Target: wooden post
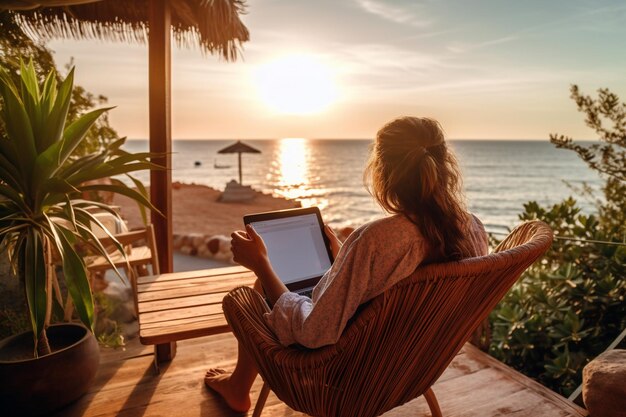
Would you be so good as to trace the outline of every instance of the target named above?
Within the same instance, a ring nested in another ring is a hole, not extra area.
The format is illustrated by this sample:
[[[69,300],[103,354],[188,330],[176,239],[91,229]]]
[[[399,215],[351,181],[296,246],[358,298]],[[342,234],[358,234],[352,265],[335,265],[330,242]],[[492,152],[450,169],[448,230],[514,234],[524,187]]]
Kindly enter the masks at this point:
[[[164,153],[164,156],[152,160],[166,169],[164,170],[153,170],[150,174],[150,193],[151,203],[163,214],[151,213],[151,221],[154,226],[155,237],[161,273],[173,272],[172,234],[171,157],[171,42],[170,33],[171,24],[169,0],[151,0],[149,4],[149,120],[150,152]]]
[[[239,184],[242,185],[242,163],[241,159],[242,157],[242,153],[240,152],[238,152],[238,161],[239,179]]]

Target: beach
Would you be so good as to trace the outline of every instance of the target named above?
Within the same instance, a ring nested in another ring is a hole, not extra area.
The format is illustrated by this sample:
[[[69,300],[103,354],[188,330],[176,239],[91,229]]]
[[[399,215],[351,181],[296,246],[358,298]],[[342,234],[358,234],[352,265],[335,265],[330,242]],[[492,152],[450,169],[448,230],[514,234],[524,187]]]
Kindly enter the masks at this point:
[[[247,214],[298,207],[300,203],[287,199],[258,192],[253,200],[242,202],[219,202],[221,192],[213,188],[203,185],[174,182],[172,188],[173,234],[178,235],[184,235],[199,234],[207,236],[223,235],[229,237],[233,230],[243,229],[243,216]],[[119,206],[123,218],[127,221],[129,229],[142,228],[143,224],[140,212],[136,203],[125,196],[116,195],[112,204]]]

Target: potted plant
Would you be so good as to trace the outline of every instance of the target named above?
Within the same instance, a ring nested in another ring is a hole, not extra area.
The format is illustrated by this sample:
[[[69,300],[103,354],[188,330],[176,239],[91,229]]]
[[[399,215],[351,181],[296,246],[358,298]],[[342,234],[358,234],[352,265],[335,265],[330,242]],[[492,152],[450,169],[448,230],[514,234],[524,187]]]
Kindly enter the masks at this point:
[[[121,149],[125,139],[118,140],[96,153],[80,156],[72,154],[93,124],[108,108],[93,110],[74,120],[66,120],[73,86],[73,68],[59,85],[55,73],[51,71],[41,86],[31,61],[28,65],[21,64],[19,86],[14,82],[6,70],[0,68],[0,250],[7,254],[13,272],[22,281],[32,332],[14,336],[0,342],[0,410],[20,414],[41,414],[69,403],[85,393],[94,377],[99,361],[98,347],[92,333],[94,318],[94,303],[85,263],[78,250],[79,245],[109,259],[109,255],[92,231],[93,223],[105,229],[89,210],[94,206],[118,216],[108,205],[82,199],[83,193],[95,191],[113,192],[131,197],[143,206],[152,208],[141,183],[128,173],[158,167],[150,162],[150,153],[129,153]],[[51,325],[52,310],[65,305],[55,269],[58,263],[67,293],[81,322]],[[138,186],[136,190],[115,179],[110,184],[103,184],[96,180],[125,174]],[[124,253],[123,247],[110,235],[116,248]]]

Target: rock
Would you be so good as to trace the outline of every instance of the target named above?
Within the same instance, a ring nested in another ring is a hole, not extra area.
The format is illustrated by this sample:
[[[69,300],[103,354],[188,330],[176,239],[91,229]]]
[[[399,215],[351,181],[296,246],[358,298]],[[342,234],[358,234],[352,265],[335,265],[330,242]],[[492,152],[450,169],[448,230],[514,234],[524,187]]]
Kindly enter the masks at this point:
[[[219,240],[219,250],[215,255],[216,259],[226,260],[227,261],[232,262],[231,240],[225,236],[216,236]]]
[[[207,241],[206,246],[209,252],[214,255],[219,251],[220,247],[220,242],[219,238],[215,237],[212,237]]]
[[[139,325],[137,320],[135,320],[130,322],[122,324],[123,333],[125,338],[128,339],[132,339],[138,336],[139,330]]]
[[[133,299],[132,288],[124,283],[120,282],[119,279],[114,281],[108,281],[108,285],[106,287],[102,292],[108,297],[113,300],[123,302],[132,301]]]
[[[104,317],[96,321],[95,328],[95,334],[99,335],[104,334],[110,334],[114,332],[116,328],[116,323],[114,320]]]
[[[137,319],[135,309],[134,301],[131,300],[126,302],[118,304],[113,312],[110,317],[119,323],[127,323],[135,321]]]
[[[185,255],[193,256],[197,256],[205,258],[226,261],[232,263],[232,254],[230,250],[230,238],[223,235],[210,236],[194,233],[187,235],[181,235],[177,237],[177,241],[174,248]]]
[[[201,245],[201,246],[197,248],[197,256],[205,258],[211,258],[212,256],[211,252],[209,250],[206,245]]]
[[[219,245],[218,252],[224,253],[229,252],[230,252],[231,242],[231,238],[228,237],[223,235],[217,235],[213,237],[219,240]]]
[[[181,249],[179,248],[183,246],[183,241],[184,235],[180,235],[176,234],[173,237],[173,248],[176,250]]]
[[[132,288],[118,281],[110,281],[108,287],[103,292],[106,298],[107,308],[110,309],[110,315],[108,318],[118,323],[122,323],[132,321],[136,319],[134,300]]]
[[[583,400],[587,409],[592,417],[626,417],[626,350],[620,349],[613,349],[602,354],[585,366],[583,370]]]
[[[189,244],[190,246],[197,249],[198,248],[204,243],[204,235],[197,233],[193,233],[189,235],[188,234]]]
[[[192,251],[193,248],[192,247],[188,245],[184,245],[179,249],[181,253],[185,254],[186,255],[190,255]]]

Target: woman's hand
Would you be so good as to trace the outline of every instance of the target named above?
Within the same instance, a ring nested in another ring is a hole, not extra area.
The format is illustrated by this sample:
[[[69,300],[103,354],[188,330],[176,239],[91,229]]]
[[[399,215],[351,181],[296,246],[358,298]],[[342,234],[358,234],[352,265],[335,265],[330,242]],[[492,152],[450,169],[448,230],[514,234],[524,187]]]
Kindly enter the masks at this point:
[[[237,231],[231,234],[231,250],[234,256],[233,260],[243,266],[253,271],[260,280],[266,295],[270,300],[272,305],[275,304],[282,294],[289,291],[276,274],[269,261],[266,247],[262,239],[250,225],[246,225],[246,232],[241,231]]]
[[[330,228],[326,223],[324,226],[324,231],[326,235],[330,242],[330,246],[333,257],[333,259],[336,259],[337,255],[339,252],[342,246],[341,242],[334,232],[332,228]]]
[[[233,260],[243,266],[257,273],[265,269],[270,265],[266,247],[262,239],[250,225],[246,225],[246,232],[242,231],[236,231],[231,234],[231,251],[233,254]]]

